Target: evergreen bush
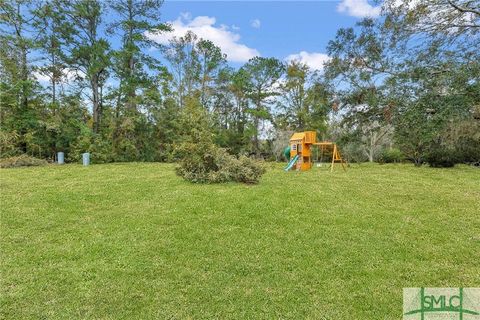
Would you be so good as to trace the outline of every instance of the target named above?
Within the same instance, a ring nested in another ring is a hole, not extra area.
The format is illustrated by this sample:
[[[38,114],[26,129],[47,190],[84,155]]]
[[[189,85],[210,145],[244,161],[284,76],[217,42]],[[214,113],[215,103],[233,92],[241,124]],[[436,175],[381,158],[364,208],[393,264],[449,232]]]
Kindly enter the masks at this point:
[[[443,167],[443,168],[452,167],[458,162],[458,157],[454,149],[452,148],[438,146],[430,147],[430,151],[427,154],[425,159],[429,166],[438,168]]]

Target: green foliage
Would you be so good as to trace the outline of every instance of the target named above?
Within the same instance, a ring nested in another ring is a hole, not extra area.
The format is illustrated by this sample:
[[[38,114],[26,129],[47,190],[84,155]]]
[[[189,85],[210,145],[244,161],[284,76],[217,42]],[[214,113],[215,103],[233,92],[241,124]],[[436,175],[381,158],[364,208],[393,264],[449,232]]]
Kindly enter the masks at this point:
[[[261,164],[255,161],[245,157],[237,158],[231,155],[223,148],[217,147],[213,142],[213,135],[209,129],[210,123],[207,115],[198,98],[189,96],[185,98],[185,107],[181,114],[180,121],[180,126],[182,134],[182,143],[177,146],[174,151],[175,157],[178,161],[179,165],[176,169],[177,174],[187,180],[196,183],[217,183],[233,181],[247,183],[257,183],[259,178],[265,171]]]
[[[19,149],[17,148],[19,136],[15,131],[11,132],[6,132],[2,130],[0,130],[0,158],[10,157],[19,153]]]
[[[275,58],[253,57],[241,69],[241,73],[247,74],[246,95],[251,101],[253,105],[252,107],[248,109],[248,113],[253,117],[253,150],[258,156],[260,151],[259,134],[261,121],[272,119],[272,113],[270,109],[271,98],[279,95],[280,94],[276,88],[275,90],[275,85],[280,77],[284,74],[285,68],[284,64],[282,62]]]
[[[18,156],[0,159],[0,168],[14,168],[18,167],[37,166],[43,166],[49,164],[46,160],[33,157],[23,154]]]
[[[472,4],[466,2],[463,9],[456,8],[454,4],[435,0],[429,0],[417,2],[411,1],[401,4],[397,1],[386,0],[382,7],[383,19],[366,19],[358,23],[356,28],[339,29],[334,40],[330,41],[327,50],[331,58],[324,73],[331,84],[341,88],[336,90],[335,94],[343,111],[342,121],[352,127],[361,129],[361,141],[371,152],[374,145],[370,138],[380,134],[379,129],[392,125],[395,145],[404,153],[405,157],[420,166],[427,157],[438,159],[437,153],[430,150],[432,144],[440,144],[450,149],[454,149],[458,136],[454,139],[445,136],[445,130],[450,126],[460,125],[468,116],[469,111],[479,103],[479,67],[478,37],[472,37],[469,28],[465,24],[468,19],[464,16]],[[470,134],[464,134],[462,139],[469,139]],[[457,17],[458,23],[453,23],[452,17]],[[381,144],[381,139],[375,140]],[[472,19],[478,21],[477,16]]]
[[[329,60],[323,72],[315,72],[302,62],[292,61],[287,65],[272,57],[254,57],[238,69],[228,66],[226,56],[215,43],[189,32],[163,46],[152,40],[151,35],[170,31],[170,26],[161,22],[163,0],[126,0],[110,1],[88,0],[49,0],[38,3],[34,1],[12,0],[0,2],[0,157],[24,153],[53,160],[59,150],[65,152],[69,161],[78,161],[82,152],[92,152],[92,162],[131,161],[175,161],[175,147],[182,143],[212,143],[237,156],[247,154],[277,161],[284,144],[281,132],[316,130],[319,138],[333,140],[339,144],[345,157],[351,161],[398,161],[398,154],[380,154],[387,147],[398,148],[408,160],[420,166],[427,159],[439,159],[433,144],[457,151],[457,162],[478,162],[480,105],[480,72],[479,39],[474,32],[478,29],[478,14],[472,10],[472,1],[465,1],[459,9],[450,3],[427,0],[428,4],[384,0],[382,18],[360,20],[355,27],[340,29],[328,45]],[[160,49],[168,63],[166,67],[150,48]],[[438,20],[429,20],[438,5]],[[341,122],[336,133],[335,122]]]
[[[456,143],[456,151],[458,155],[459,162],[466,163],[480,163],[480,139],[476,139],[473,137],[461,137]]]
[[[362,146],[359,142],[355,142],[354,141],[344,144],[340,145],[341,152],[344,159],[351,163],[359,163],[368,161],[368,157],[366,156]],[[328,159],[327,157],[327,163],[329,158],[330,160],[331,158],[330,156]]]
[[[180,159],[179,164],[176,169],[177,174],[187,180],[195,183],[222,182],[228,181],[228,177],[219,169],[225,165],[227,155],[224,149],[217,148],[212,144],[206,143],[198,144],[186,142],[178,146],[175,151],[176,157]]]
[[[428,150],[428,147],[433,138],[434,132],[433,124],[429,121],[427,113],[423,110],[419,110],[417,106],[409,106],[404,108],[405,112],[400,111],[398,116],[395,117],[395,128],[395,132],[394,134],[397,146],[408,159],[415,163],[417,166],[422,164]]]
[[[258,183],[259,179],[265,172],[264,166],[259,162],[244,156],[237,158],[229,154],[225,149],[217,147],[211,143],[193,143],[187,142],[180,145],[176,150],[176,154],[179,159],[179,165],[176,169],[177,174],[185,179],[194,183],[220,183],[232,181],[251,184]]]
[[[116,161],[134,161],[138,160],[151,161],[155,160],[157,156],[152,138],[154,129],[146,114],[155,112],[157,106],[162,104],[162,96],[158,87],[163,87],[163,81],[167,80],[169,76],[161,65],[160,61],[146,52],[145,48],[158,48],[159,46],[156,42],[149,39],[148,34],[153,33],[157,34],[170,30],[169,26],[160,22],[162,0],[119,0],[110,2],[110,7],[116,13],[114,21],[109,25],[109,33],[114,34],[118,32],[122,40],[121,49],[112,51],[112,61],[111,67],[115,76],[119,81],[119,86],[112,92],[111,96],[114,100],[116,110],[113,123],[113,141],[114,157]]]
[[[382,153],[380,158],[380,162],[385,163],[399,163],[403,161],[404,160],[404,156],[402,152],[399,149],[395,148],[386,148],[388,149],[384,149]]]
[[[71,148],[71,152],[67,155],[67,159],[72,162],[79,162],[82,158],[82,154],[88,152],[90,153],[91,163],[106,163],[115,161],[114,154],[112,149],[111,144],[107,139],[102,139],[100,136],[91,134],[86,134],[78,137],[76,141],[72,144]]]
[[[153,115],[157,124],[154,128],[153,137],[156,142],[155,146],[156,152],[156,160],[170,162],[173,160],[173,151],[175,143],[179,140],[179,133],[180,135],[179,125],[180,111],[173,99],[168,99]]]
[[[256,160],[243,155],[239,157],[238,161],[234,161],[237,159],[233,159],[230,171],[232,176],[232,180],[249,184],[253,184],[258,183],[259,179],[266,171],[264,164]]]
[[[103,139],[100,137],[95,137],[89,149],[89,151],[91,154],[91,162],[94,163],[105,163],[112,162],[114,161],[112,149],[111,144],[107,139]]]
[[[438,168],[442,167],[446,168],[449,167],[453,167],[458,161],[458,156],[454,148],[447,147],[439,145],[431,145],[429,151],[427,154],[425,159],[428,164],[432,167],[436,167]]]
[[[278,100],[278,108],[281,113],[277,117],[277,126],[284,127],[296,131],[304,131],[309,130],[316,131],[318,134],[326,132],[326,126],[327,114],[329,110],[329,93],[324,82],[323,84],[314,73],[310,70],[308,66],[300,62],[292,61],[287,65],[285,82],[281,86],[281,96]]]
[[[74,69],[80,71],[81,75],[76,77],[76,79],[80,86],[89,88],[91,92],[90,97],[92,104],[92,129],[95,134],[100,133],[104,109],[103,102],[103,88],[107,80],[111,63],[111,56],[110,43],[106,37],[99,37],[99,31],[102,26],[102,22],[104,6],[102,2],[97,0],[78,0],[72,2],[68,9],[68,15],[73,16],[72,20],[73,24],[71,38],[69,42],[69,54],[66,58],[67,63]]]
[[[208,114],[201,104],[199,98],[196,96],[187,96],[185,99],[185,106],[181,112],[178,120],[179,122],[179,134],[181,141],[187,142],[198,143],[213,142],[213,133],[211,129],[211,123]]]
[[[454,149],[457,155],[458,163],[480,163],[480,119],[475,118],[475,112],[472,118],[468,117],[462,120],[452,121],[444,132],[442,132],[442,143],[449,146]]]

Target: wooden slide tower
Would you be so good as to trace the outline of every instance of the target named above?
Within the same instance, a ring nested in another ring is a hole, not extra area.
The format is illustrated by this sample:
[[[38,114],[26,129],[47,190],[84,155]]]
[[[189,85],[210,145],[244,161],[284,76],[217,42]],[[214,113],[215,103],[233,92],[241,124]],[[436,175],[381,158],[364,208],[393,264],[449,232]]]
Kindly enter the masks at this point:
[[[344,170],[346,170],[345,166],[346,162],[342,158],[336,143],[326,141],[322,142],[316,142],[316,131],[306,131],[302,132],[294,133],[290,139],[289,143],[290,151],[290,162],[286,169],[286,170],[295,168],[296,170],[305,171],[311,169],[313,164],[312,157],[312,146],[318,146],[321,154],[328,153],[332,153],[331,164],[331,171],[333,171],[335,163],[341,163]]]

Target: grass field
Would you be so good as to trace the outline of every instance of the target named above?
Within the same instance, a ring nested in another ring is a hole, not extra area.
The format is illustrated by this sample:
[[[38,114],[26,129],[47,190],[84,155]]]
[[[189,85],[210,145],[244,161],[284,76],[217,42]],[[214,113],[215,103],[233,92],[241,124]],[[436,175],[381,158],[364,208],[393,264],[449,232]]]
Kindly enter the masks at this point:
[[[400,319],[402,311],[402,288],[426,286],[480,286],[480,170],[466,166],[447,169],[416,168],[411,165],[355,165],[346,172],[314,169],[304,173],[293,172],[285,173],[280,165],[272,166],[259,185],[192,185],[175,176],[172,165],[134,163],[88,166],[72,165],[0,170],[1,204],[1,292],[0,319],[166,319],[273,319]]]

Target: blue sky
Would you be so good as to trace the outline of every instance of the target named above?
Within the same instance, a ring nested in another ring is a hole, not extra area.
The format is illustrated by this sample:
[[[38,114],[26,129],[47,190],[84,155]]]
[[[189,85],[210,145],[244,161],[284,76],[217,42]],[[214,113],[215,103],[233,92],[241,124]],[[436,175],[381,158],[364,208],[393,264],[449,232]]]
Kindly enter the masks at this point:
[[[226,53],[229,63],[234,67],[239,67],[256,55],[267,57],[275,57],[283,61],[298,60],[308,65],[315,70],[322,70],[324,62],[328,60],[326,49],[329,40],[334,38],[337,30],[342,27],[350,27],[364,17],[377,17],[380,12],[380,7],[374,5],[372,0],[344,0],[328,1],[324,0],[312,1],[256,1],[250,0],[238,1],[166,0],[162,8],[162,22],[170,22],[174,29],[173,32],[150,36],[154,40],[165,45],[174,36],[183,36],[189,29],[201,37],[212,41]],[[37,79],[42,83],[49,83],[49,77],[36,73]],[[110,40],[114,48],[118,49],[121,41],[113,36]],[[157,51],[148,51],[165,63],[161,53]],[[114,17],[107,12],[105,22],[106,26]],[[114,79],[109,82],[115,83]]]
[[[339,28],[353,26],[360,18],[368,16],[378,16],[379,8],[365,0],[313,1],[184,1],[166,0],[162,8],[163,20],[171,22],[176,31],[172,34],[160,36],[156,38],[159,42],[165,42],[173,35],[183,35],[187,30],[191,30],[200,36],[211,40],[223,49],[227,54],[232,65],[237,66],[242,64],[254,55],[271,56],[284,60],[288,57],[292,59],[302,60],[314,68],[318,68],[322,61],[327,59],[326,48],[328,41],[334,38],[336,32]]]

